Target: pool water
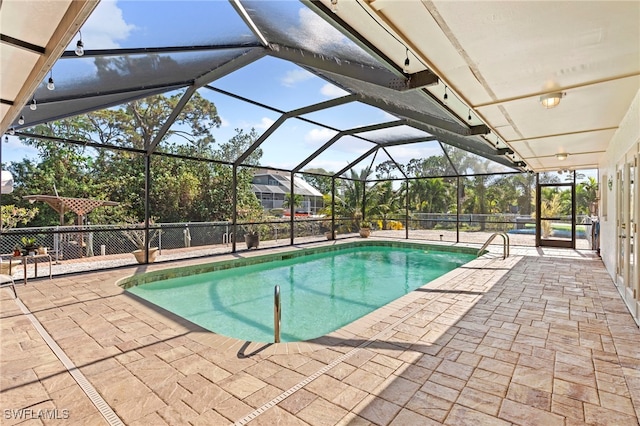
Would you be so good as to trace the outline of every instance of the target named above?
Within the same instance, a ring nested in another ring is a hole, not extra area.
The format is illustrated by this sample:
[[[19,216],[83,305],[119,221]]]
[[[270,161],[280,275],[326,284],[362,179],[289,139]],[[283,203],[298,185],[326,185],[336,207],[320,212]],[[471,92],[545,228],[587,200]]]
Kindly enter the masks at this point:
[[[322,336],[340,328],[475,258],[473,254],[432,250],[371,246],[345,249],[188,276],[163,280],[130,287],[128,291],[216,333],[254,342],[273,342],[274,286],[280,285],[282,317],[281,328],[281,342],[302,341]]]

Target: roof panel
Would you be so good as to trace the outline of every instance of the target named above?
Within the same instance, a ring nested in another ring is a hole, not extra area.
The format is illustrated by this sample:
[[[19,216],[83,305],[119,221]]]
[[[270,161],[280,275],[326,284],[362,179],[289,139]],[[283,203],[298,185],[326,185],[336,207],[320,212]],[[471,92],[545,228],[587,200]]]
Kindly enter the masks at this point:
[[[161,89],[152,89],[133,91],[126,91],[119,93],[81,98],[83,97],[61,101],[51,101],[45,104],[39,104],[34,112],[27,107],[23,108],[23,115],[25,119],[25,125],[19,125],[17,121],[12,124],[15,129],[25,128],[48,121],[52,121],[114,106],[137,99],[145,98],[152,95],[166,92],[168,88]]]
[[[451,160],[459,175],[463,176],[468,175],[480,174],[497,173],[513,172],[514,169],[467,151],[458,148],[454,146],[443,144],[443,148]]]
[[[424,131],[405,125],[359,133],[356,133],[363,138],[383,144],[396,142],[411,141],[422,139],[432,138],[432,135]]]
[[[340,32],[300,2],[288,1],[241,1],[248,13],[257,26],[270,43],[274,43],[284,46],[298,48],[323,56],[355,62],[382,69],[384,67],[370,55]]]
[[[131,93],[152,90],[167,91],[190,84],[192,80],[245,53],[251,49],[244,48],[215,51],[180,52],[163,54],[110,56],[102,57],[81,57],[61,60],[57,62],[51,73],[55,82],[55,90],[47,90],[44,80],[34,94],[40,108],[52,104],[60,105],[60,109],[43,108],[37,115],[33,116],[26,105],[22,110],[27,126],[32,124],[32,117],[36,116],[45,119],[62,118],[61,111],[87,111],[65,106],[64,102],[76,103],[79,98],[101,97],[105,95],[122,94],[114,99],[136,99],[137,95],[132,96]],[[83,102],[85,106],[94,105],[99,108],[104,106],[101,100]]]

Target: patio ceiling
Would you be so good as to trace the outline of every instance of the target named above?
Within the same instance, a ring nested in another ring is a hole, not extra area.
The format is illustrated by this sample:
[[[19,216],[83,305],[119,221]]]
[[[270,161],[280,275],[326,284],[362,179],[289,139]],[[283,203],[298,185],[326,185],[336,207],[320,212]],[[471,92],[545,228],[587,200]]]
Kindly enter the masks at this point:
[[[640,2],[590,2],[588,6],[575,2],[507,2],[338,1],[335,14],[331,0],[319,2],[304,1],[300,3],[351,40],[350,44],[331,45],[320,37],[327,33],[290,34],[287,14],[280,9],[291,2],[230,1],[253,36],[233,37],[233,31],[212,35],[197,44],[182,41],[178,33],[172,46],[147,46],[90,50],[80,59],[71,51],[63,52],[98,2],[73,1],[4,1],[1,5],[2,131],[25,128],[35,124],[116,105],[126,101],[181,88],[186,90],[185,103],[192,92],[266,56],[289,60],[351,93],[351,98],[282,112],[282,121],[343,102],[360,102],[386,111],[401,120],[387,123],[388,134],[396,127],[406,129],[386,144],[412,143],[406,136],[407,125],[422,132],[415,142],[436,139],[453,147],[463,149],[515,169],[534,171],[595,168],[640,87]],[[46,90],[48,71],[60,56],[59,63],[76,63],[119,57],[126,72],[95,80],[59,75],[65,64],[56,66],[56,91]],[[541,95],[558,92],[564,94],[558,107],[545,110],[538,101]],[[150,68],[152,55],[170,57],[173,69]],[[365,135],[372,128],[342,130],[341,135],[356,136],[382,146]],[[43,107],[30,112],[27,105],[34,96]],[[556,153],[568,153],[566,160],[557,160]],[[25,116],[24,126],[17,122],[19,115]],[[148,150],[154,150],[162,134]]]
[[[567,169],[595,168],[640,87],[640,2],[504,1],[401,1],[383,0],[349,1],[338,0],[336,14],[326,13],[326,17],[343,20],[360,36],[373,42],[375,46],[397,64],[403,64],[407,56],[405,47],[409,49],[410,73],[428,68],[439,76],[443,83],[426,88],[443,102],[445,85],[448,92],[447,106],[459,117],[466,117],[470,109],[473,120],[480,120],[492,129],[491,141],[506,144],[535,171]],[[539,101],[541,96],[553,92],[564,93],[560,105],[551,109],[544,109]],[[556,159],[558,153],[569,154],[566,160]]]

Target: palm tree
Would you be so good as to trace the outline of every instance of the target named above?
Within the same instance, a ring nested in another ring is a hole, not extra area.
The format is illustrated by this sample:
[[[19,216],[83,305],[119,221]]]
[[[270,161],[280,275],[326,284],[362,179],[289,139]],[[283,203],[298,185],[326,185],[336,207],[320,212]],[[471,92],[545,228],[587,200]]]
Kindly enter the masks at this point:
[[[369,198],[371,200],[370,207],[370,215],[380,217],[382,221],[382,228],[387,229],[389,219],[398,214],[401,208],[401,202],[402,200],[401,191],[394,191],[393,189],[392,182],[386,181],[376,185]]]
[[[590,210],[591,204],[595,202],[597,198],[598,194],[598,184],[595,178],[590,176],[587,181],[581,182],[576,186],[576,214],[583,214],[587,215],[590,214]]]
[[[293,205],[294,210],[299,207],[303,204],[303,196],[300,194],[293,194],[293,197],[291,197],[291,193],[287,193],[284,197],[284,201],[282,207],[286,209],[290,208],[292,203]]]

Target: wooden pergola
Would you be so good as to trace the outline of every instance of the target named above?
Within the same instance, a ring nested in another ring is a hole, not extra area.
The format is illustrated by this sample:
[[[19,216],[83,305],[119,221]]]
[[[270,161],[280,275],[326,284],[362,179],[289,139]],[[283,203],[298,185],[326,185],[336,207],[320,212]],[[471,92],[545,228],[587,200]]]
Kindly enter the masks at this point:
[[[32,203],[37,201],[41,201],[46,203],[60,215],[60,224],[64,226],[64,213],[71,212],[77,214],[77,224],[81,226],[85,215],[87,214],[96,208],[106,206],[115,206],[119,204],[118,202],[82,198],[62,197],[54,195],[30,195],[22,197]]]
[[[83,198],[63,197],[55,195],[29,195],[22,197],[32,203],[39,201],[45,202],[59,214],[60,220],[60,225],[64,225],[64,214],[68,212],[74,212],[77,216],[76,224],[82,227],[84,216],[98,207],[115,206],[119,204],[118,202],[103,200],[99,200]],[[83,248],[83,233],[78,233],[78,244],[80,248]],[[83,256],[81,249],[80,256]]]

